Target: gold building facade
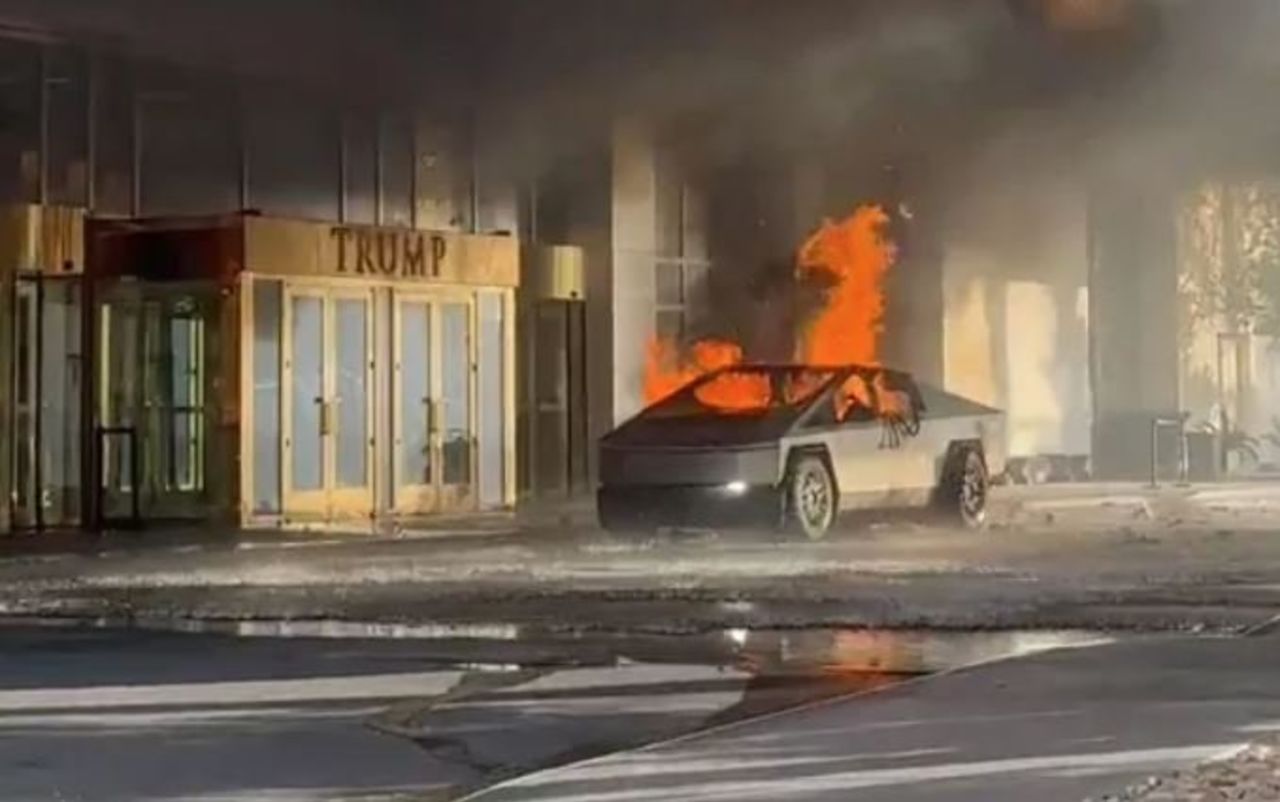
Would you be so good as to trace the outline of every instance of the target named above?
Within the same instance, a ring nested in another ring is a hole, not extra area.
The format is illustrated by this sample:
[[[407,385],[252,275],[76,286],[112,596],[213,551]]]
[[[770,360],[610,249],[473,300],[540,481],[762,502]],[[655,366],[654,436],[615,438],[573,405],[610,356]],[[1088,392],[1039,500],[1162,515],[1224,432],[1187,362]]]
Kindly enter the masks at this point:
[[[512,508],[516,500],[516,300],[521,250],[513,237],[302,221],[251,214],[143,220],[93,220],[79,210],[16,205],[0,212],[0,258],[5,326],[0,338],[3,396],[0,412],[9,447],[0,478],[10,491],[3,520],[6,530],[118,527],[181,521],[214,521],[233,526],[352,523]]]
[[[362,521],[509,508],[515,503],[515,293],[519,280],[519,248],[514,238],[234,215],[216,218],[90,224],[99,371],[95,392],[100,519],[222,518],[242,526]]]
[[[80,525],[83,521],[88,464],[83,460],[87,419],[85,401],[85,217],[83,211],[71,208],[17,204],[0,207],[0,319],[9,323],[0,329],[0,416],[5,454],[0,463],[0,485],[8,491],[0,515],[5,529],[19,531]]]

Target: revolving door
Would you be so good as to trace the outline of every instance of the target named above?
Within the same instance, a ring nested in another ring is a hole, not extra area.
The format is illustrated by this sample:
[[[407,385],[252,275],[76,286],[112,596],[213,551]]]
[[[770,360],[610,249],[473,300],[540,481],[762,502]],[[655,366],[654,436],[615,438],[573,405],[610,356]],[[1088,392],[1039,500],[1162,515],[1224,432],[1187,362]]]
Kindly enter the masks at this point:
[[[219,326],[221,297],[214,285],[135,284],[123,281],[106,289],[96,301],[96,346],[99,359],[95,390],[96,419],[94,448],[97,459],[97,521],[103,526],[138,524],[145,520],[204,519],[217,510],[227,480],[219,475],[227,445],[216,434],[216,404],[222,333]]]
[[[15,532],[74,527],[81,523],[83,498],[82,454],[83,346],[83,281],[79,276],[19,275],[14,281],[12,303],[12,408],[9,457],[11,466],[10,523]]]

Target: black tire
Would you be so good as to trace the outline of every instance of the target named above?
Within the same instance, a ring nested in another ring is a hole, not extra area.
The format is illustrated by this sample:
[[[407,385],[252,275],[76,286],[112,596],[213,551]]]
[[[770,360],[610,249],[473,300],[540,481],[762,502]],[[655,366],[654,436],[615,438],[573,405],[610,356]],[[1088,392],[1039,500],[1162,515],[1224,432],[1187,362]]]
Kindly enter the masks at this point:
[[[828,464],[820,455],[806,454],[798,457],[793,461],[787,477],[786,490],[786,523],[789,530],[812,541],[822,540],[828,534],[836,519],[838,512],[838,489]]]
[[[630,518],[622,518],[600,517],[599,521],[600,527],[610,537],[617,540],[648,540],[658,533],[658,528],[649,523]]]
[[[620,519],[601,516],[598,520],[600,528],[611,538],[618,541],[632,542],[652,539],[659,532],[658,528],[642,521],[630,519]]]
[[[634,539],[651,534],[654,528],[635,516],[616,508],[614,503],[603,493],[598,493],[597,498],[597,521],[600,528],[612,536],[621,539]]]
[[[990,480],[981,450],[973,447],[960,447],[953,452],[939,490],[938,505],[943,514],[953,522],[969,529],[979,529],[985,525],[987,517],[987,502],[990,485]]]

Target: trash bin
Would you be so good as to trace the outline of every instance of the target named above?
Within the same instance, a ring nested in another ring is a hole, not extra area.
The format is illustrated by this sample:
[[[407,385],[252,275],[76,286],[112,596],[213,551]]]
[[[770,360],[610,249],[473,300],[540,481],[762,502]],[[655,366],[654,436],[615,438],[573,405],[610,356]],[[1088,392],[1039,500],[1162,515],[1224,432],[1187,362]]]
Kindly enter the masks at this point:
[[[1201,431],[1187,432],[1186,438],[1188,453],[1188,477],[1191,482],[1216,481],[1219,477],[1220,460],[1218,456],[1219,448],[1219,438],[1215,432]]]

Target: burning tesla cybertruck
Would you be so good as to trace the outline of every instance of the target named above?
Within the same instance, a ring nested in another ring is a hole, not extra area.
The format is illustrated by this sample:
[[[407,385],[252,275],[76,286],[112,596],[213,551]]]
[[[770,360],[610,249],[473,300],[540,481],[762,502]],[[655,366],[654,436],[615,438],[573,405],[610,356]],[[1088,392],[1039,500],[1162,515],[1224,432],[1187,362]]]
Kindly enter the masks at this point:
[[[601,477],[597,501],[601,525],[609,531],[648,530],[664,527],[784,527],[813,539],[824,537],[842,510],[933,506],[963,526],[976,527],[985,522],[989,479],[1003,470],[1003,415],[1000,411],[914,381],[910,375],[878,366],[737,365],[711,372],[652,405],[600,439]]]

